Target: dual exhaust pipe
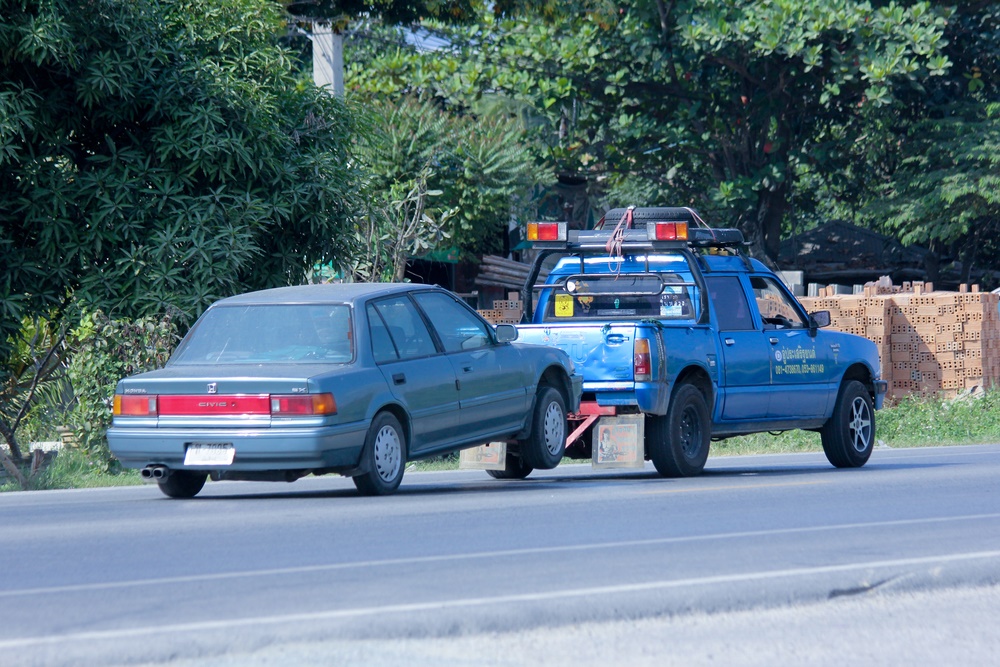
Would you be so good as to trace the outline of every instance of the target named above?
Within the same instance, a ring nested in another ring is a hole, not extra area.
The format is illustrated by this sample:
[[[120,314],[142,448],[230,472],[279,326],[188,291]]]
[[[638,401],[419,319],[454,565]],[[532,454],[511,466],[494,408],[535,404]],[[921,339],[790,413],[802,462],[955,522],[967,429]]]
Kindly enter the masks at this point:
[[[171,472],[167,466],[163,465],[149,465],[141,469],[140,473],[143,480],[148,481],[159,481],[166,478]]]

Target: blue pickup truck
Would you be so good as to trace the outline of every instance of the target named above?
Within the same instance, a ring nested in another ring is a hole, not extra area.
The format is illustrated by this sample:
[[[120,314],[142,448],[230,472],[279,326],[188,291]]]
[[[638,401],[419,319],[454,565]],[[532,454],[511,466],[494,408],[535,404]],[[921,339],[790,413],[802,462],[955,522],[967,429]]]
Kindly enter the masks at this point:
[[[807,313],[783,283],[766,265],[741,253],[744,240],[738,229],[708,229],[694,211],[684,208],[632,208],[609,211],[606,228],[568,231],[565,223],[529,223],[528,236],[538,252],[522,296],[527,311],[519,329],[519,341],[560,347],[570,355],[583,379],[583,399],[567,443],[567,456],[592,458],[595,464],[623,460],[611,449],[626,451],[637,468],[650,459],[661,476],[677,477],[697,475],[704,469],[711,441],[744,434],[802,429],[820,432],[825,455],[835,467],[860,467],[868,461],[875,441],[874,411],[880,407],[888,385],[880,377],[877,345],[862,337],[829,330],[829,312]],[[549,270],[544,283],[536,284],[543,267]]]

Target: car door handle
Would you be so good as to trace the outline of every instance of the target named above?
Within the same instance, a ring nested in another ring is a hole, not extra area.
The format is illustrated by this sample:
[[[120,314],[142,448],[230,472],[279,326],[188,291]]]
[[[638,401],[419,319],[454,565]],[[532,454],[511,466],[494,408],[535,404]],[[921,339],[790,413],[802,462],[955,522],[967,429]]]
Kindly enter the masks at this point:
[[[769,340],[770,344],[774,345],[778,344],[779,340],[778,338],[774,337],[770,337]]]
[[[728,346],[732,346],[735,344],[735,340],[731,338],[726,338],[725,340],[724,338],[724,343]]]
[[[473,372],[474,368],[471,366],[464,366],[462,371],[466,373]]]
[[[392,378],[395,385],[400,385],[405,384],[406,382],[405,374],[401,373],[393,374]]]

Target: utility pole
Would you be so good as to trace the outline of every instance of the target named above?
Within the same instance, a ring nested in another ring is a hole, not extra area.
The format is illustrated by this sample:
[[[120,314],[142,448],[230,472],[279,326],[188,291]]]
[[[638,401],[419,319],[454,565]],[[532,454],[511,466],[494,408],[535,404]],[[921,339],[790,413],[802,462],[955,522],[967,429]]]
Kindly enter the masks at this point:
[[[343,27],[339,22],[335,28],[333,23],[313,21],[311,38],[313,54],[313,75],[315,83],[318,87],[332,89],[334,95],[342,98],[344,94]]]

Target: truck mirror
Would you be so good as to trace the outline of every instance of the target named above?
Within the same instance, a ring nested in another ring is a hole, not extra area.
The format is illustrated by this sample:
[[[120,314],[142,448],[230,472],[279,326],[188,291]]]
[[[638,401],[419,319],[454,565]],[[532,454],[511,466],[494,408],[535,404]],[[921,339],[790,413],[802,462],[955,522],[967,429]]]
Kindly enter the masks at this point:
[[[831,322],[830,312],[826,310],[809,313],[810,319],[810,328],[821,328],[829,326]]]

